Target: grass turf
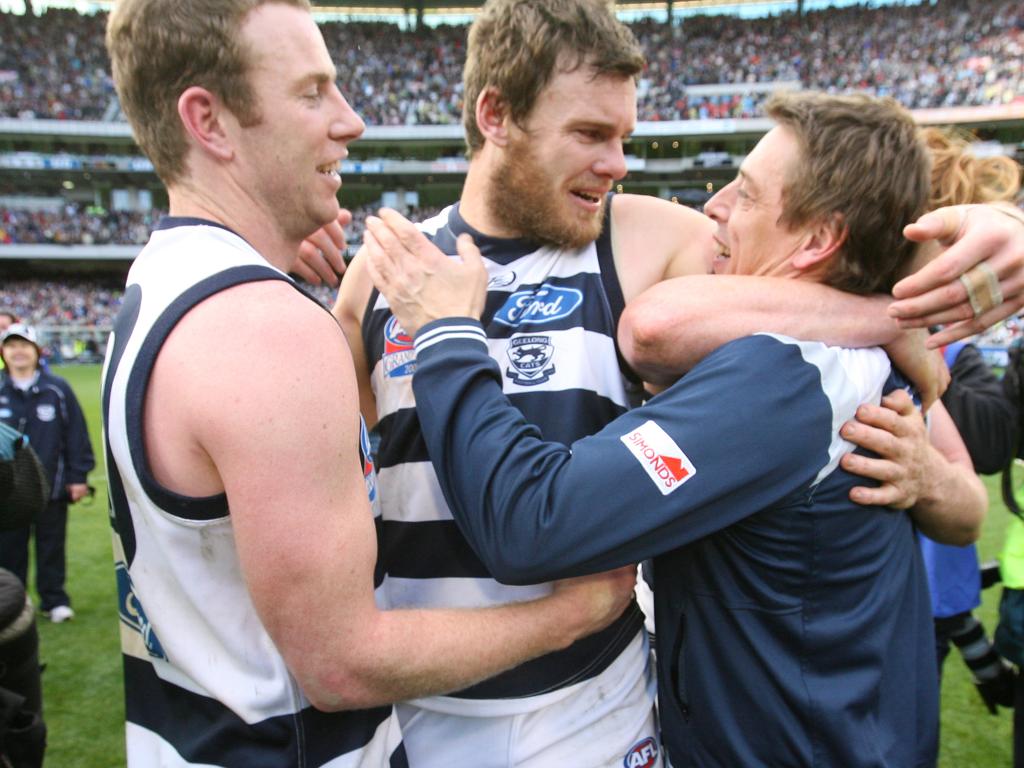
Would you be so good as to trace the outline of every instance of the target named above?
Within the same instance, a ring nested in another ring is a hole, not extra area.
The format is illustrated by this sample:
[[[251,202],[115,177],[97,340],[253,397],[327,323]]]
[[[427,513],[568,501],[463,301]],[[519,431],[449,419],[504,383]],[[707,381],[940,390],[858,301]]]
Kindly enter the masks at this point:
[[[68,539],[68,587],[77,616],[72,622],[57,626],[40,619],[40,657],[46,668],[43,676],[45,714],[50,734],[46,765],[50,768],[111,768],[124,765],[123,708],[116,593],[112,562],[110,530],[107,515],[107,495],[100,436],[99,366],[68,366],[54,371],[68,379],[77,393],[87,417],[98,463],[89,480],[98,491],[92,506],[76,505],[70,509]],[[992,717],[984,707],[956,650],[946,662],[942,701],[942,742],[940,768],[1011,765],[1011,714],[1007,709]],[[982,560],[994,557],[1000,550],[1009,513],[1002,507],[995,478],[986,478],[992,505],[980,545]],[[987,590],[978,614],[991,634],[996,624],[999,587]]]

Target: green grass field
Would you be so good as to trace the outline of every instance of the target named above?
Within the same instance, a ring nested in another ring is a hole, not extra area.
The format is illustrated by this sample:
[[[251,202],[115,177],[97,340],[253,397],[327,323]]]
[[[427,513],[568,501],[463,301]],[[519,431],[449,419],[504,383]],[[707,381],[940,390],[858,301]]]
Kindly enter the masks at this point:
[[[49,729],[48,768],[110,768],[124,765],[123,706],[116,597],[107,509],[106,482],[100,441],[99,366],[63,367],[55,371],[69,380],[80,398],[88,420],[99,465],[89,479],[98,491],[92,507],[74,506],[70,516],[68,540],[68,587],[77,615],[73,622],[61,625],[40,621],[41,659],[47,667],[43,676],[45,714]],[[944,768],[991,768],[1010,765],[1011,714],[1006,710],[993,717],[984,708],[956,651],[952,653],[946,666],[942,705],[942,751],[940,765]],[[1009,514],[1000,502],[995,478],[987,479],[992,506],[980,546],[983,560],[994,557],[1000,548]],[[980,615],[990,633],[995,626],[999,588],[987,590]]]

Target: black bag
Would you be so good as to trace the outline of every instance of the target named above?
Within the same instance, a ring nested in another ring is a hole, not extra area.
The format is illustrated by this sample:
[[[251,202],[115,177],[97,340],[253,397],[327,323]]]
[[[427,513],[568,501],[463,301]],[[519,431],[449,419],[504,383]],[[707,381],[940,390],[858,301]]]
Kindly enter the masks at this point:
[[[0,453],[0,481],[0,530],[12,530],[29,526],[48,503],[51,489],[44,467],[25,436],[0,423],[0,439],[5,441],[5,449]]]

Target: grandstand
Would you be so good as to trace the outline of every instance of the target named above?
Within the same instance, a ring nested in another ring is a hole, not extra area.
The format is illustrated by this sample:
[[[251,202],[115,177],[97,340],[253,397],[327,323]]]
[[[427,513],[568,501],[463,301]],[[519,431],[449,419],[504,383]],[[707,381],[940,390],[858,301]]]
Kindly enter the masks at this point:
[[[721,184],[731,179],[743,157],[768,127],[760,108],[775,89],[813,88],[837,92],[860,90],[897,97],[924,123],[959,124],[978,133],[986,150],[1024,157],[1024,6],[1017,0],[943,0],[922,4],[812,8],[791,4],[707,2],[618,3],[645,49],[649,64],[638,85],[640,123],[627,148],[628,175],[619,188],[699,205]],[[49,8],[39,15],[0,14],[0,307],[29,297],[24,310],[37,323],[69,338],[102,337],[116,308],[116,285],[167,203],[165,193],[121,117],[103,45],[104,10],[82,15],[73,10]],[[358,212],[349,239],[358,245],[361,219],[382,202],[419,215],[457,198],[466,169],[462,143],[460,78],[466,29],[464,21],[480,3],[434,0],[389,4],[367,0],[339,0],[318,8],[317,17],[339,72],[339,86],[369,126],[343,167],[342,203]],[[72,288],[71,276],[99,292],[86,302],[97,310],[80,315],[64,303],[76,300],[61,291],[41,302],[30,297],[50,283]]]

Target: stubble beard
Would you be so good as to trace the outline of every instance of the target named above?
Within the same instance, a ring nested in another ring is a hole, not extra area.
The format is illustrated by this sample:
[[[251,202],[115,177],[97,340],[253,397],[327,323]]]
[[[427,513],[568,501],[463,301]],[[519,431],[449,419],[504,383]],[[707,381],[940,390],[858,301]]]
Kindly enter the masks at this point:
[[[573,216],[573,210],[566,211],[567,204],[561,191],[552,185],[544,168],[533,152],[528,138],[513,140],[490,180],[486,201],[491,216],[507,231],[515,232],[517,236],[562,249],[577,250],[595,241],[601,233],[607,199],[603,199],[598,214],[592,217]]]

